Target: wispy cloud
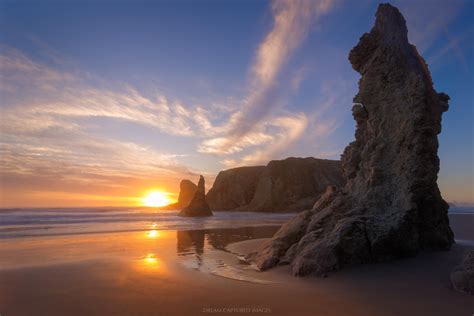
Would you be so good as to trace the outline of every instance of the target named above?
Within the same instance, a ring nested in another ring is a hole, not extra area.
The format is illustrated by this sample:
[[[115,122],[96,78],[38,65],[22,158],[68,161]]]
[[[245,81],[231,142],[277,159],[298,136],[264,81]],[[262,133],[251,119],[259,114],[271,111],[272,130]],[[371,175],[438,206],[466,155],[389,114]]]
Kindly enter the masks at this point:
[[[274,20],[274,24],[272,28],[258,48],[254,64],[252,70],[254,77],[254,83],[266,88],[274,84],[276,78],[282,67],[295,50],[302,42],[305,38],[313,21],[319,16],[327,12],[331,7],[333,1],[329,0],[280,0],[273,2],[272,8]]]
[[[266,164],[269,160],[286,157],[288,148],[296,142],[302,135],[308,125],[308,117],[303,113],[298,113],[298,114],[279,117],[272,120],[271,124],[268,124],[268,133],[272,133],[272,137],[270,139],[257,149],[238,158],[230,158],[222,160],[221,163],[228,168],[232,168],[240,166],[259,165]],[[272,131],[276,126],[278,128]]]
[[[464,41],[468,41],[472,39],[473,28],[470,28],[461,33],[454,36],[449,36],[449,40],[440,48],[428,57],[428,62],[431,66],[433,71],[433,65],[436,67],[441,61],[445,61],[446,54],[451,54],[456,57],[463,66],[462,70],[469,71],[469,66],[467,62],[461,45]]]
[[[448,24],[452,22],[456,17],[465,4],[465,0],[458,0],[446,1],[442,0],[420,1],[415,1],[403,0],[396,4],[400,9],[404,15],[407,21],[409,32],[409,37],[411,42],[416,45],[418,49],[421,53],[425,53],[437,39],[439,35],[447,29]]]
[[[23,124],[28,120],[27,129],[48,128],[48,124],[66,126],[70,124],[74,125],[73,119],[92,117],[100,117],[128,121],[158,129],[163,132],[170,135],[193,136],[199,133],[212,134],[211,124],[204,109],[199,107],[191,108],[187,107],[177,100],[172,101],[162,95],[147,97],[130,86],[125,86],[118,91],[105,88],[100,88],[90,83],[87,78],[79,73],[73,73],[56,70],[32,60],[18,50],[8,49],[0,57],[0,69],[2,76],[3,97],[2,102],[2,127],[3,131],[12,130],[18,130],[18,124]]]
[[[291,87],[293,91],[294,92],[298,92],[299,89],[302,82],[308,74],[310,71],[310,67],[306,66],[305,66],[298,68],[293,74],[293,75],[291,79]]]
[[[334,0],[278,0],[272,2],[272,10],[274,22],[273,26],[262,42],[258,46],[253,64],[250,70],[250,91],[243,101],[242,110],[229,122],[225,136],[205,141],[200,148],[209,148],[209,143],[213,147],[212,152],[229,153],[235,152],[237,148],[241,149],[241,146],[234,144],[250,143],[246,141],[250,135],[255,134],[255,130],[261,128],[261,121],[267,117],[276,104],[278,75],[285,64],[305,39],[313,23],[322,15],[326,13],[332,8]],[[291,83],[294,89],[300,84],[304,74],[302,71]],[[273,122],[283,122],[277,119]],[[280,128],[286,129],[285,125]],[[288,142],[293,141],[288,138]]]
[[[246,148],[255,146],[259,146],[273,141],[275,137],[263,131],[262,127],[262,131],[254,132],[246,135],[237,142],[226,147],[222,146],[227,144],[228,139],[224,137],[219,137],[206,140],[201,143],[198,147],[198,151],[202,153],[219,154],[231,154],[240,152]]]
[[[305,130],[308,124],[308,118],[302,113],[296,115],[276,118],[273,122],[274,125],[280,127],[274,138],[274,141],[250,154],[244,156],[240,159],[236,160],[224,160],[223,163],[230,167],[235,167],[241,165],[254,165],[263,164],[269,161],[270,159],[279,157],[288,151],[288,147],[292,145],[295,141],[299,139]]]
[[[449,25],[456,21],[457,17],[466,5],[467,1],[463,0],[459,0],[445,1],[441,0],[423,1],[406,1],[400,1],[399,6],[407,21],[409,32],[410,41],[415,44],[420,52],[427,57],[428,62],[432,71],[436,69],[443,61],[450,60],[443,57],[449,52],[464,66],[463,69],[469,71],[463,51],[460,46],[462,41],[471,40],[472,28],[464,30],[457,34],[451,34]],[[444,41],[442,45],[437,44],[440,40]]]

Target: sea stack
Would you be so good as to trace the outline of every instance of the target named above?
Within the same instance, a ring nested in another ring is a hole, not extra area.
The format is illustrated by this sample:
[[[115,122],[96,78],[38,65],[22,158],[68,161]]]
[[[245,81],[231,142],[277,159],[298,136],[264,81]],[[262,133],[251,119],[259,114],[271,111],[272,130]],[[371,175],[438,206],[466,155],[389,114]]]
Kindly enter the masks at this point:
[[[177,210],[187,206],[191,201],[195,194],[197,190],[197,188],[196,184],[189,180],[185,179],[183,179],[180,183],[180,190],[177,202],[172,204],[167,205],[161,208],[161,209],[172,210]]]
[[[179,214],[179,216],[194,217],[198,217],[213,216],[212,212],[206,200],[205,191],[205,182],[204,178],[201,174],[198,184],[197,189],[191,201],[187,207],[183,208]]]
[[[408,42],[406,22],[398,9],[387,3],[378,6],[374,28],[360,38],[359,42],[350,52],[349,59],[354,69],[361,74],[359,93],[355,96],[352,111],[356,123],[355,140],[347,146],[342,155],[342,166],[346,184],[340,189],[332,188],[325,193],[312,209],[301,213],[279,230],[272,239],[262,245],[258,251],[247,258],[263,270],[279,264],[290,264],[294,274],[299,276],[308,275],[322,276],[346,265],[390,260],[415,255],[422,250],[448,250],[454,241],[447,214],[448,204],[442,199],[437,184],[439,166],[437,134],[441,132],[441,114],[448,110],[448,95],[435,92],[427,65],[414,46]]]

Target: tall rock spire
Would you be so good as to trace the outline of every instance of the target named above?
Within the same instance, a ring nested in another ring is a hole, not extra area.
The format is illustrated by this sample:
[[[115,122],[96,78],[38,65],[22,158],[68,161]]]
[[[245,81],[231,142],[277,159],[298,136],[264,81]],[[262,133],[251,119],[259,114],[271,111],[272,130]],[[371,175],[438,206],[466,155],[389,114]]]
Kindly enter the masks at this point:
[[[356,122],[355,140],[346,147],[342,156],[342,166],[347,185],[337,191],[333,189],[322,196],[313,209],[302,213],[280,229],[273,238],[248,258],[256,263],[259,268],[266,269],[279,264],[291,264],[294,275],[319,275],[338,269],[349,264],[379,261],[414,255],[423,249],[448,250],[453,242],[453,234],[450,228],[447,214],[448,206],[441,196],[437,184],[439,166],[437,134],[441,132],[441,116],[448,108],[448,95],[434,91],[427,65],[414,46],[408,42],[406,22],[398,9],[388,4],[381,4],[377,9],[375,25],[370,32],[363,35],[358,43],[350,52],[349,59],[354,69],[360,73],[359,92],[354,98],[353,115]]]
[[[197,189],[191,201],[188,206],[181,210],[179,214],[181,216],[195,217],[212,216],[212,212],[206,200],[205,193],[205,182],[204,178],[201,174],[198,184]]]

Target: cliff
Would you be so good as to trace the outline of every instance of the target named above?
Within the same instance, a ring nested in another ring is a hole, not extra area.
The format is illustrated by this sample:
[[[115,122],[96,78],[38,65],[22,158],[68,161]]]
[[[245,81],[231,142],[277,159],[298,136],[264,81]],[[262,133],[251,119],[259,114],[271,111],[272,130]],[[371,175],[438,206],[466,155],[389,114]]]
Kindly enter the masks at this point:
[[[254,195],[260,178],[266,167],[264,166],[253,166],[251,167],[243,167],[235,168],[219,172],[212,187],[207,194],[207,200],[213,210],[233,210],[250,203]]]
[[[289,158],[278,161],[271,161],[267,166],[247,167],[237,168],[219,172],[212,188],[207,195],[208,202],[214,210],[258,211],[275,212],[300,211],[310,209],[328,185],[342,185],[343,180],[340,162],[313,158]]]
[[[447,214],[448,204],[442,199],[436,182],[439,166],[437,134],[441,133],[441,116],[448,108],[448,95],[434,91],[428,67],[413,45],[408,42],[406,23],[398,9],[388,4],[381,4],[377,10],[375,24],[370,32],[363,35],[357,45],[350,52],[349,59],[354,69],[360,73],[359,92],[355,97],[352,111],[356,124],[355,141],[347,146],[342,156],[342,170],[347,183],[341,189],[329,189],[311,210],[301,213],[283,227],[254,254],[249,255],[248,260],[253,261],[261,269],[267,269],[279,264],[290,264],[294,275],[322,275],[350,264],[382,261],[414,255],[423,250],[448,250],[454,241]]]

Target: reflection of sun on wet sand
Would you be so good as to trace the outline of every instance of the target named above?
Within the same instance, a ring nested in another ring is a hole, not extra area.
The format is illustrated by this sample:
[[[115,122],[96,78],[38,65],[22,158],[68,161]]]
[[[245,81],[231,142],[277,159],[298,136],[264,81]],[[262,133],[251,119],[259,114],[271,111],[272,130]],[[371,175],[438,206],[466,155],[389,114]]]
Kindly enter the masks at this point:
[[[143,259],[139,261],[142,268],[152,270],[162,270],[164,267],[163,263],[162,265],[162,260],[157,257],[156,254],[152,253],[148,253]]]
[[[154,229],[152,230],[151,230],[147,232],[147,236],[150,238],[156,238],[160,235],[159,234],[158,230]]]

